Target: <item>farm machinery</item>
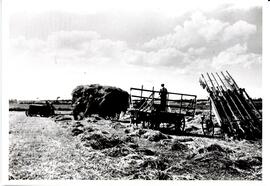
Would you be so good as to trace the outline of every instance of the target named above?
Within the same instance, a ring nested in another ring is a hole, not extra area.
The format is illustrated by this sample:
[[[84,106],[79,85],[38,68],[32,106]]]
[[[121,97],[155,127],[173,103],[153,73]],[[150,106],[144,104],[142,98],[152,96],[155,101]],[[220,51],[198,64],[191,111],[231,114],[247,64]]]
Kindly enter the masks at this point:
[[[161,99],[159,96],[159,91],[155,91],[153,86],[152,90],[147,89],[143,89],[143,85],[141,88],[130,88],[130,109],[129,109],[131,116],[131,123],[133,124],[142,125],[143,128],[147,127],[153,129],[169,132],[178,133],[176,134],[183,133],[185,128],[185,117],[189,117],[193,118],[195,114],[196,104],[196,95],[178,93],[168,92],[167,97],[165,110],[161,109],[160,106]]]
[[[221,133],[226,135],[230,137],[234,137],[240,139],[262,139],[262,115],[259,111],[255,106],[252,100],[244,88],[239,88],[239,87],[228,71],[226,71],[226,76],[223,72],[217,73],[206,73],[206,75],[201,74],[201,77],[199,81],[202,87],[207,91],[209,95],[210,107],[210,112],[209,117],[211,118],[205,119],[203,116],[202,122],[202,126],[209,125],[205,128],[213,127],[212,131],[212,135],[215,135],[214,125],[212,119],[212,111],[213,111],[218,123],[218,127],[221,129]]]
[[[36,116],[47,117],[55,115],[55,107],[48,101],[47,100],[45,104],[33,104],[29,105],[29,107],[25,112],[26,116]]]

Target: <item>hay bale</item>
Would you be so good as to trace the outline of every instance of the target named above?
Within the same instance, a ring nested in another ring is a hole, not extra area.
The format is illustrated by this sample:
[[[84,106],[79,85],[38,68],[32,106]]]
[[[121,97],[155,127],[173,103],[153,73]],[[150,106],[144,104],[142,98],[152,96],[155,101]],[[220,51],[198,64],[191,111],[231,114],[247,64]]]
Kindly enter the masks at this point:
[[[111,157],[118,157],[127,156],[129,154],[134,153],[134,150],[126,146],[122,145],[118,145],[112,148],[106,149],[105,148],[102,152],[107,155]]]
[[[149,149],[145,148],[141,148],[137,150],[144,155],[147,155],[152,156],[156,154],[155,152]]]
[[[128,136],[136,137],[140,137],[148,131],[147,129],[138,129],[136,130],[135,130],[127,135],[130,135]]]
[[[206,162],[211,160],[214,159],[218,160],[219,159],[224,158],[222,157],[227,156],[225,154],[218,151],[214,151],[210,152],[206,152],[202,154],[197,154],[194,158],[193,157],[194,161],[199,162]]]
[[[216,144],[211,144],[210,146],[206,147],[207,151],[211,152],[212,151],[216,151],[225,152],[225,151],[220,145],[215,143]]]
[[[129,143],[128,146],[133,149],[136,149],[140,146],[136,143]]]
[[[72,127],[76,128],[77,127],[84,127],[84,125],[80,122],[78,121],[74,123],[73,122]]]
[[[114,128],[116,130],[122,129],[127,127],[127,126],[119,122],[114,123],[112,124],[112,128]]]
[[[167,169],[166,168],[166,172],[172,173],[175,174],[182,174],[186,172],[185,168],[181,165],[174,165],[172,166]]]
[[[192,165],[195,165],[204,172],[205,171],[211,172],[219,174],[225,171],[232,174],[236,174],[240,173],[234,168],[234,162],[224,153],[217,151],[210,151],[212,152],[208,152],[201,154],[197,154],[193,159],[191,162]]]
[[[110,134],[108,131],[102,130],[101,133],[104,134]]]
[[[127,128],[123,131],[127,134],[131,132],[131,129],[129,128]]]
[[[140,166],[141,167],[144,169],[149,168],[157,170],[159,170],[163,171],[169,167],[169,163],[168,159],[167,159],[163,157],[153,157],[149,156],[151,157],[147,157]]]
[[[167,172],[163,171],[157,171],[155,174],[155,178],[153,179],[158,180],[172,180],[173,179],[172,175]]]
[[[98,150],[102,150],[106,148],[111,148],[122,143],[118,136],[107,136],[104,134],[100,132],[92,132],[94,133],[89,133],[83,136],[81,139],[84,143],[85,146],[91,146],[93,149]]]
[[[79,128],[75,128],[73,129],[72,129],[71,133],[72,131],[72,136],[76,136],[83,133],[85,131]]]
[[[251,165],[254,166],[261,166],[262,164],[262,157],[258,156],[253,156],[250,162]]]
[[[172,139],[171,138],[169,139],[165,139],[160,141],[160,145],[163,146],[167,146],[171,144],[172,143]]]
[[[88,127],[85,127],[85,131],[89,133],[94,131],[99,130],[90,126],[86,126]]]
[[[201,154],[205,152],[205,149],[204,148],[200,148],[199,150],[198,148],[198,152]]]
[[[133,136],[127,135],[125,135],[121,137],[121,140],[124,142],[129,142],[134,143],[136,141]]]
[[[140,160],[141,159],[141,155],[140,157],[139,155],[134,153],[131,153],[127,155],[124,159],[125,160],[133,159],[134,160]]]
[[[84,112],[83,117],[89,116],[92,114],[97,114],[102,117],[114,117],[120,115],[121,111],[126,111],[129,105],[129,94],[125,91],[119,88],[108,86],[102,86],[98,84],[92,84],[90,85],[85,85],[77,86],[72,92],[72,102],[74,105],[73,113],[74,119],[78,119],[79,112]]]
[[[72,117],[67,115],[59,115],[55,117],[54,120],[57,121],[71,121],[72,119]]]
[[[176,151],[185,151],[189,150],[188,146],[184,144],[183,145],[181,141],[178,140],[180,139],[175,139],[177,140],[174,140],[171,146],[171,150]]]
[[[171,180],[173,179],[172,175],[167,172],[158,170],[147,170],[147,171],[136,173],[135,173],[131,179],[150,180]]]
[[[94,123],[99,122],[94,118],[91,117],[86,121],[90,123]]]
[[[200,128],[192,125],[192,126],[186,128],[185,131],[185,132],[189,133],[196,132],[199,130],[200,130]]]
[[[76,136],[83,133],[85,129],[83,124],[79,123],[81,122],[75,122],[77,123],[73,123],[71,127],[72,128],[71,132],[73,136]]]
[[[241,168],[239,169],[247,170],[252,168],[252,166],[250,165],[248,160],[246,159],[240,159],[236,161],[234,162],[236,163],[234,163],[236,167]]]
[[[206,147],[202,148],[201,147],[198,151],[200,154],[206,152],[210,152],[215,151],[223,153],[233,153],[234,151],[227,147],[223,147],[218,144],[214,143],[215,144],[212,144]]]
[[[143,135],[142,137],[146,138],[150,141],[154,141],[157,142],[164,139],[169,139],[168,135],[166,135],[162,133],[159,131],[150,130],[144,134]]]
[[[260,157],[243,157],[245,158],[241,158],[235,161],[234,164],[237,167],[244,170],[248,170],[252,168],[254,166],[261,166],[262,164],[262,158]]]
[[[195,141],[191,138],[181,138],[177,139],[179,142],[186,142]]]

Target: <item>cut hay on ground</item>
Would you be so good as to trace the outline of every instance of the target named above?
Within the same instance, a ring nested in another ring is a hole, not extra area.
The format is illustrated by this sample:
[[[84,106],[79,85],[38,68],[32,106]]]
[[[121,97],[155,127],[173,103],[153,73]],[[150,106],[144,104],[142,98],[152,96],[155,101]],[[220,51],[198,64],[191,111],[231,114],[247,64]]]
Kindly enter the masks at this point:
[[[54,118],[40,118],[38,117],[28,118],[23,114],[11,113],[10,120],[10,144],[9,165],[10,179],[68,179],[105,180],[124,179],[166,180],[170,179],[177,180],[262,180],[262,145],[261,141],[231,140],[205,138],[167,135],[160,132],[148,129],[139,129],[134,126],[129,126],[124,123],[92,117],[77,121],[64,120],[55,122]]]

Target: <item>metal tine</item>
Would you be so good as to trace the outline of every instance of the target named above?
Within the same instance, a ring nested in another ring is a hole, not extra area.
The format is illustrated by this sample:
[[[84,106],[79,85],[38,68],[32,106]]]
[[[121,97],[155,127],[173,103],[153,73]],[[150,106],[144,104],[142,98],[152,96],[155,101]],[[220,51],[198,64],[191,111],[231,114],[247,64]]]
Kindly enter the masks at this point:
[[[245,90],[243,91],[250,102],[252,107],[257,113],[258,115],[259,113],[260,118],[262,116],[260,112],[259,112],[255,106],[253,101],[250,97]],[[228,71],[226,71],[226,72],[233,82],[237,90],[239,91],[240,89],[232,77]]]
[[[216,91],[217,91],[213,83],[211,78],[210,77],[208,72],[206,73],[207,75],[209,80],[212,85],[212,87],[215,92],[216,95]]]
[[[213,96],[214,95],[210,94],[210,90],[211,91],[207,82],[203,74],[201,74],[202,78],[203,79],[205,84],[206,84],[207,90],[209,92],[210,96],[210,101],[212,101],[215,108],[217,110],[214,103]],[[218,114],[218,119],[219,117],[222,123],[222,120],[219,114],[221,113],[217,112],[216,113]]]
[[[220,81],[224,87],[227,92],[228,88],[222,80],[217,72],[216,73],[216,74]],[[221,71],[221,73],[222,73],[222,72]]]
[[[205,84],[206,84],[207,90],[208,92],[211,91],[211,90],[203,74],[201,74],[202,78],[203,79]]]
[[[249,96],[245,90],[243,90],[243,91],[250,102],[252,107],[261,118],[262,116],[262,115],[255,106],[253,101]]]
[[[218,73],[216,73],[218,78],[219,78],[220,81],[226,89],[226,91],[231,90],[228,88],[227,87],[222,79]],[[221,71],[222,76],[223,74],[224,80],[226,80],[227,81],[223,73]],[[227,83],[229,84],[228,81]]]
[[[220,81],[223,85],[224,86],[226,91],[228,90],[227,86],[225,84],[222,80],[218,73],[216,71],[216,74]],[[224,90],[224,89],[223,88],[223,90]]]
[[[232,91],[233,90],[235,90],[235,88],[239,86],[235,85],[234,80],[233,81],[234,85],[233,83],[234,87],[231,85],[229,81],[226,77],[222,71],[221,72],[221,73],[224,78],[224,79],[230,87]],[[230,79],[232,79],[231,76]]]
[[[217,85],[219,92],[222,93],[221,90],[222,92],[221,88],[222,90],[222,86],[220,86],[213,73],[210,74],[213,76],[213,77]]]
[[[228,81],[226,77],[223,73],[222,71],[220,72],[222,76],[223,76],[225,81],[227,84],[227,85],[223,82],[221,78],[220,79],[220,80],[226,88],[226,90],[230,89],[233,90],[234,89],[230,83]],[[217,74],[218,74],[218,73],[217,72]],[[229,86],[229,87],[228,88],[228,86]]]
[[[237,84],[232,77],[228,71],[226,69],[226,72],[231,80],[232,80],[234,85],[237,90],[239,90],[239,88]],[[224,74],[223,75],[224,77]]]

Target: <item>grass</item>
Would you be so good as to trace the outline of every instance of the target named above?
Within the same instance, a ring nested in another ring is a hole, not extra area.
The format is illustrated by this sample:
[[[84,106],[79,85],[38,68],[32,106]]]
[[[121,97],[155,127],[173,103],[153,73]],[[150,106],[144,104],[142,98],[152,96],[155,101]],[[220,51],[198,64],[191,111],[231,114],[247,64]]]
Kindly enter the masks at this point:
[[[179,180],[261,180],[262,176],[261,151],[262,145],[260,141],[238,141],[206,138],[179,136],[172,136],[165,139],[148,140],[157,132],[146,129],[139,129],[128,124],[101,119],[97,119],[94,117],[80,121],[68,120],[64,120],[55,122],[53,118],[27,117],[21,112],[10,112],[10,142],[9,167],[10,179],[80,179],[95,180],[122,179]],[[99,144],[101,148],[93,148],[92,144]],[[79,129],[82,132],[74,134],[75,129]],[[242,166],[246,164],[251,166]]]

